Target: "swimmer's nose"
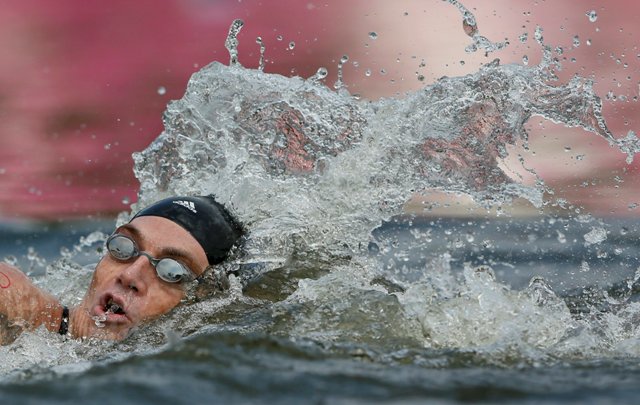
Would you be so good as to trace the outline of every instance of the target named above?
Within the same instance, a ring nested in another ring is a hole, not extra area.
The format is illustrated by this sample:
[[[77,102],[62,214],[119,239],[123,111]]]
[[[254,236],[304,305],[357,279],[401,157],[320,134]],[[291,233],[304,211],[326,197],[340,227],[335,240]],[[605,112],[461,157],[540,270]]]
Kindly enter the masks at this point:
[[[127,264],[122,269],[116,281],[121,284],[123,288],[131,290],[137,294],[145,294],[148,286],[148,282],[147,278],[149,274],[154,274],[151,264],[145,256],[141,255],[133,261]]]

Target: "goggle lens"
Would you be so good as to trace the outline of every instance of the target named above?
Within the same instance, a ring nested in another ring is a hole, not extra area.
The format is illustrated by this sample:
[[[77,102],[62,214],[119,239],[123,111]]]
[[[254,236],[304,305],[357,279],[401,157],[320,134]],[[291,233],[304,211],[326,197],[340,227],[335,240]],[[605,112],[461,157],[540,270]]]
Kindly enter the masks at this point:
[[[106,246],[109,253],[113,258],[119,261],[127,261],[142,255],[146,256],[154,268],[159,278],[170,283],[176,283],[187,279],[192,278],[193,274],[180,262],[171,258],[167,258],[157,259],[145,252],[139,251],[134,241],[128,237],[120,234],[113,234],[107,241]]]

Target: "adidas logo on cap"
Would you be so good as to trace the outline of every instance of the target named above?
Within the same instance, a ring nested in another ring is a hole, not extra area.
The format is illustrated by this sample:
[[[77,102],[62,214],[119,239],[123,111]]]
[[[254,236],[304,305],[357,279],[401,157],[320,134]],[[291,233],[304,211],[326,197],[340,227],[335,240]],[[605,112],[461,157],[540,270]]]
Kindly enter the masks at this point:
[[[198,212],[197,211],[193,202],[189,201],[177,200],[179,201],[173,201],[174,204],[177,204],[182,206],[188,209],[194,213],[194,214]]]

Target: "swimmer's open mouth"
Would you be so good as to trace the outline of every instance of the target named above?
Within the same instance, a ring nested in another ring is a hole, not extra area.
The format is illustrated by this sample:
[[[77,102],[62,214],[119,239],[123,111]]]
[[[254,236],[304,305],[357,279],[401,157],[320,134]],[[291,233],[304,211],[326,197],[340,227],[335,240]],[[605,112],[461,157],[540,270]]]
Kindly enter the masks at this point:
[[[113,298],[109,298],[105,306],[105,312],[110,312],[116,314],[124,315],[125,313],[124,309],[118,304],[119,303],[114,302]]]
[[[106,294],[101,300],[101,303],[99,311],[107,315],[111,314],[114,315],[126,316],[126,312],[124,304],[122,299],[114,296],[110,294]]]

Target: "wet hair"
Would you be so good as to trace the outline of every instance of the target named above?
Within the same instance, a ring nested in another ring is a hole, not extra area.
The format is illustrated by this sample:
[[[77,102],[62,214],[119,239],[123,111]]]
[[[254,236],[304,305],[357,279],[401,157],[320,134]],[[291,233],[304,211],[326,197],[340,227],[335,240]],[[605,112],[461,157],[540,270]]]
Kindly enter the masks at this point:
[[[155,216],[168,219],[185,229],[195,238],[203,249],[210,265],[217,264],[225,260],[233,247],[238,243],[244,232],[240,223],[226,210],[224,206],[216,201],[213,196],[177,196],[161,200],[147,207],[136,214],[132,219],[144,216]]]

